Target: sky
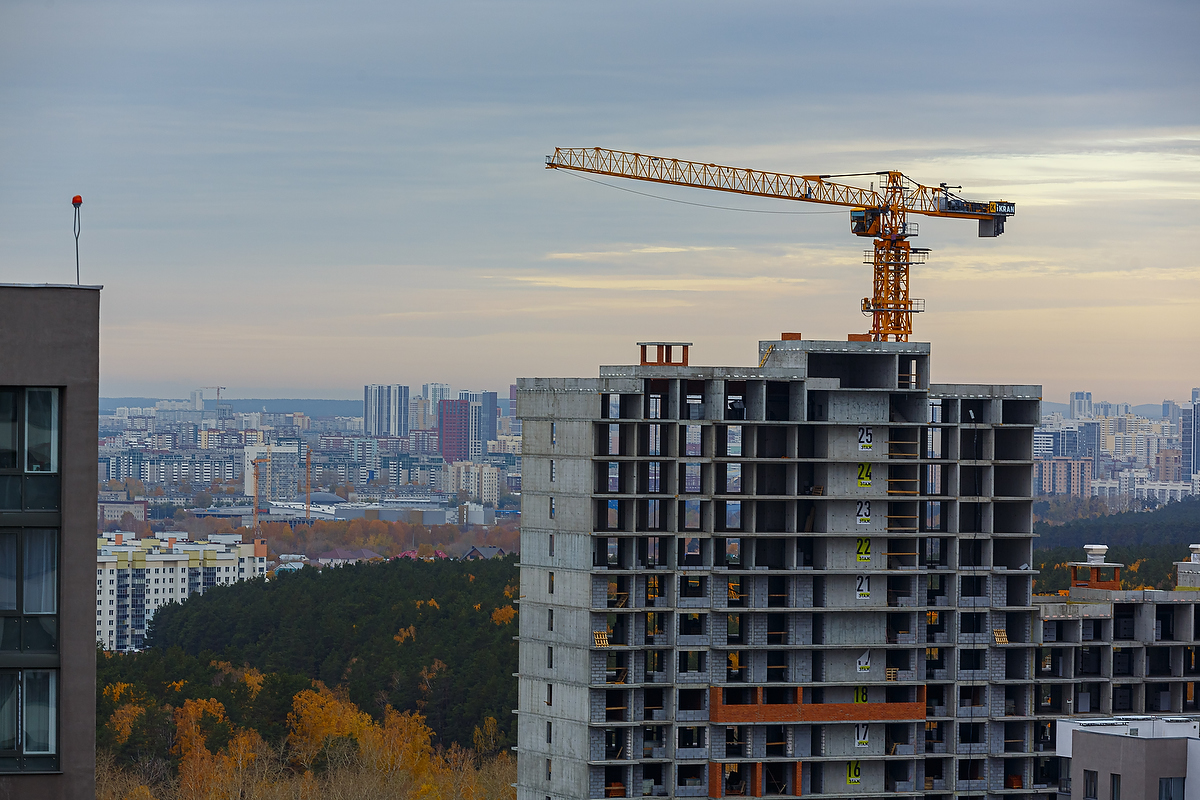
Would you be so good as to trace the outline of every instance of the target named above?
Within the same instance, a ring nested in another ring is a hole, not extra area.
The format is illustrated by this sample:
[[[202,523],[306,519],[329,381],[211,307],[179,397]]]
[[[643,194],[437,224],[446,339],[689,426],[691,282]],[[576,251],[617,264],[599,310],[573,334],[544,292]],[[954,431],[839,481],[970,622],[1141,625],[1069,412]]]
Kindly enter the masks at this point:
[[[102,285],[102,396],[182,397],[198,386],[223,384],[229,397],[361,397],[362,384],[446,382],[457,388],[501,389],[522,376],[591,376],[600,364],[631,363],[642,340],[693,341],[692,364],[754,364],[759,340],[798,330],[807,338],[839,340],[870,328],[858,305],[870,291],[870,273],[845,212],[797,203],[608,179],[599,184],[542,165],[555,146],[596,146],[800,174],[901,170],[922,183],[962,185],[967,198],[1012,200],[1018,209],[1001,238],[978,239],[975,222],[926,219],[914,244],[933,249],[927,265],[914,269],[911,294],[927,301],[912,338],[931,342],[933,381],[1042,384],[1047,401],[1084,389],[1098,399],[1139,403],[1186,399],[1200,382],[1200,260],[1195,245],[1200,190],[1200,3],[1176,2],[610,2],[86,2],[5,0],[0,18],[0,282],[74,282],[71,196],[82,194],[81,281]]]

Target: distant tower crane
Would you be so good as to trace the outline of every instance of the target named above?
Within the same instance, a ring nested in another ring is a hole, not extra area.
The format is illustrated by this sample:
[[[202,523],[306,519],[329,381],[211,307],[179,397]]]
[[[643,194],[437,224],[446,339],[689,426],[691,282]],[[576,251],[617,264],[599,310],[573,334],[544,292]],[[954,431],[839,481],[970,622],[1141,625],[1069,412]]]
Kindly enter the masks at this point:
[[[253,471],[253,487],[254,491],[253,500],[253,534],[255,538],[261,537],[261,533],[258,520],[260,511],[260,490],[259,486],[260,478],[260,464],[270,464],[270,459],[269,455],[265,458],[252,459]]]
[[[228,387],[218,386],[205,386],[199,388],[204,389],[216,389],[216,402],[219,408],[220,396],[220,392]]]
[[[1007,201],[977,202],[961,199],[945,182],[936,187],[920,185],[898,171],[802,176],[715,165],[599,148],[556,148],[554,154],[546,157],[546,169],[561,169],[742,194],[849,207],[852,234],[874,238],[874,250],[866,254],[866,263],[873,266],[873,295],[862,300],[861,311],[872,316],[872,326],[867,338],[873,341],[907,341],[912,332],[912,314],[924,311],[924,300],[909,297],[909,275],[911,264],[924,264],[929,250],[911,247],[908,238],[917,235],[917,224],[908,220],[909,215],[979,220],[979,237],[997,237],[1004,232],[1005,219],[1015,214],[1015,204]],[[880,187],[868,189],[832,182],[828,178],[877,176]]]

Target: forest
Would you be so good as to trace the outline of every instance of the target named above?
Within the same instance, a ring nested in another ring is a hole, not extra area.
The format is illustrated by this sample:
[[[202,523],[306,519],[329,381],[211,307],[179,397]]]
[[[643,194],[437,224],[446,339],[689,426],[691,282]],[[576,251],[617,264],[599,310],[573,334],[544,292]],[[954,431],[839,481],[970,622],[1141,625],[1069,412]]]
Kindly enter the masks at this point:
[[[279,577],[215,587],[196,597],[156,612],[146,650],[128,655],[99,652],[97,683],[98,798],[312,797],[486,798],[510,796],[516,765],[506,750],[514,741],[516,696],[518,568],[515,557],[472,562],[399,560],[322,570],[309,568]]]
[[[1086,544],[1107,544],[1114,547],[1135,547],[1143,545],[1200,543],[1200,497],[1190,497],[1178,502],[1169,503],[1147,511],[1127,511],[1078,519],[1058,525],[1040,522],[1035,525],[1034,532],[1039,536],[1038,547],[1068,547],[1081,548]]]
[[[1077,519],[1057,526],[1039,521],[1034,530],[1039,538],[1035,540],[1034,566],[1042,572],[1035,580],[1035,591],[1045,593],[1068,589],[1069,583],[1068,562],[1085,560],[1083,545],[1088,544],[1108,544],[1107,561],[1127,565],[1122,574],[1122,587],[1128,589],[1148,588],[1172,590],[1175,585],[1174,562],[1187,560],[1190,555],[1189,544],[1200,543],[1200,498],[1189,498],[1182,501],[1169,503],[1148,511],[1132,511]]]

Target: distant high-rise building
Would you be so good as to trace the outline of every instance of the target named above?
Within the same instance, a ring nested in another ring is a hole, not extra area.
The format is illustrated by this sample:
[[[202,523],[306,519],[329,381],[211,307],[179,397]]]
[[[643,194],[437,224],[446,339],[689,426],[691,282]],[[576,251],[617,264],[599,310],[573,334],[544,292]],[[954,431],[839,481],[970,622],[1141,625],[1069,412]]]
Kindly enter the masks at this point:
[[[1128,403],[1114,403],[1107,401],[1100,401],[1092,404],[1093,416],[1111,418],[1120,417],[1132,413],[1132,406]]]
[[[1200,388],[1192,388],[1191,393],[1191,402],[1194,404],[1200,402]]]
[[[443,460],[448,464],[469,460],[470,452],[470,402],[465,400],[442,399],[438,405],[439,429],[439,447]]]
[[[409,429],[409,387],[404,385],[380,385],[372,384],[364,387],[364,433],[368,436],[407,436]]]
[[[481,397],[481,438],[484,445],[484,452],[486,452],[486,442],[496,440],[497,436],[498,399],[496,392],[482,392]]]
[[[1092,469],[1092,461],[1088,459],[1075,459],[1064,457],[1054,457],[1049,459],[1039,459],[1034,462],[1034,475],[1033,484],[1038,494],[1045,495],[1069,495],[1087,497],[1091,495]]]
[[[1197,425],[1197,412],[1200,408],[1200,402],[1194,402],[1184,405],[1181,412],[1181,462],[1182,476],[1185,480],[1200,471],[1200,466],[1197,462],[1198,445],[1200,445],[1200,432]]]
[[[433,426],[436,427],[440,425],[439,410],[441,401],[445,399],[451,399],[451,385],[444,383],[428,383],[423,385],[422,392],[425,399],[429,401],[431,412],[434,415]]]
[[[428,430],[435,428],[436,409],[432,407],[430,402],[427,398],[419,396],[410,400],[409,405],[409,431]]]
[[[1092,396],[1091,392],[1071,392],[1069,398],[1069,417],[1073,419],[1087,419],[1093,417],[1093,409]]]
[[[486,442],[496,440],[496,421],[498,409],[497,392],[474,392],[467,390],[460,390],[458,400],[469,403],[469,432],[468,436],[470,461],[479,461],[487,451]]]
[[[1182,480],[1182,455],[1180,449],[1163,449],[1156,453],[1154,459],[1154,474],[1156,480],[1166,482],[1178,482]]]
[[[244,494],[249,497],[257,496],[264,509],[267,502],[274,500],[289,500],[295,497],[301,486],[305,449],[298,443],[281,444],[245,446],[242,474],[244,479]],[[259,460],[257,482],[255,475],[255,460]]]
[[[1164,399],[1162,403],[1162,417],[1164,421],[1169,422],[1173,424],[1177,424],[1180,418],[1181,408],[1178,404],[1173,401]]]

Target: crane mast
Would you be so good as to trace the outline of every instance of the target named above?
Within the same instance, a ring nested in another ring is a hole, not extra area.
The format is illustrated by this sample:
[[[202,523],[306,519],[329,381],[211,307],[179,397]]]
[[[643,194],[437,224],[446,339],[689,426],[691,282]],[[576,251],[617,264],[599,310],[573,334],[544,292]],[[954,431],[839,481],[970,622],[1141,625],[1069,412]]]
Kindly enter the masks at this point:
[[[601,148],[556,148],[554,154],[546,157],[546,167],[660,183],[851,208],[851,233],[873,239],[873,250],[866,252],[865,262],[873,268],[872,296],[862,299],[861,311],[872,317],[871,341],[907,341],[912,332],[912,314],[924,311],[924,300],[910,297],[910,266],[926,262],[928,249],[912,247],[908,239],[918,233],[917,223],[908,221],[909,214],[938,217],[978,220],[980,237],[994,237],[1003,233],[1005,219],[1015,213],[1015,204],[1006,201],[976,202],[957,197],[945,183],[935,187],[919,184],[897,170],[847,175],[794,175],[701,163]],[[869,175],[878,179],[879,187],[864,188],[828,180],[834,177],[860,177]]]

